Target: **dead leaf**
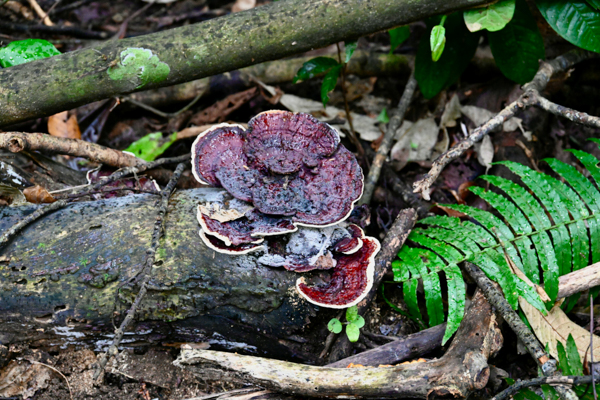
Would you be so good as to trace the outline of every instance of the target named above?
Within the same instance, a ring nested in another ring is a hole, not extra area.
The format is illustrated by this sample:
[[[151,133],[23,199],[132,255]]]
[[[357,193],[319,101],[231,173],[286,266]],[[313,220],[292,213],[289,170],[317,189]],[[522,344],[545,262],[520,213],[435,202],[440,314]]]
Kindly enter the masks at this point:
[[[418,121],[413,124],[405,131],[403,136],[393,145],[391,152],[391,159],[400,162],[417,161],[425,161],[430,160],[433,149],[437,142],[438,134],[439,130],[438,126],[433,118],[427,118]]]
[[[25,205],[27,202],[26,198],[20,190],[14,187],[2,184],[0,184],[0,205],[5,206],[18,206]]]
[[[491,139],[489,135],[485,135],[481,142],[476,143],[474,147],[477,154],[477,159],[480,164],[486,168],[486,173],[492,165],[492,163],[494,156],[494,147]]]
[[[227,116],[247,102],[255,96],[257,91],[256,87],[237,93],[228,96],[224,99],[217,102],[211,106],[197,113],[190,119],[190,123],[198,126],[211,123],[225,121]]]
[[[75,139],[81,139],[81,132],[78,124],[76,115],[72,115],[68,118],[68,111],[64,111],[51,116],[48,119],[48,130],[51,135],[57,137]]]
[[[36,204],[47,203],[52,203],[57,200],[44,188],[38,185],[31,187],[29,187],[23,190],[23,193],[28,202]]]
[[[287,94],[283,94],[280,99],[280,103],[292,112],[302,112],[311,114],[316,118],[322,121],[328,121],[338,117],[346,120],[346,115],[344,110],[332,106],[328,106],[324,110],[322,103],[293,95]],[[375,118],[351,112],[351,116],[353,120],[353,127],[361,139],[370,142],[380,137],[381,133],[379,126],[379,121]],[[347,120],[343,125],[339,124],[330,124],[339,131],[342,128],[350,130]]]
[[[445,106],[444,111],[441,117],[440,123],[440,127],[444,128],[445,127],[456,127],[456,121],[461,115],[461,106],[457,95],[455,94]]]
[[[237,0],[233,6],[232,7],[232,12],[236,12],[248,10],[254,8],[256,5],[256,0]]]
[[[590,332],[571,321],[561,308],[559,304],[555,305],[545,316],[520,296],[519,303],[531,326],[535,334],[544,346],[548,344],[550,354],[556,359],[558,358],[557,347],[557,340],[565,344],[570,333],[573,337],[582,360],[584,359],[588,350],[590,343]],[[594,334],[594,360],[600,359],[600,337]]]
[[[52,378],[53,372],[45,366],[38,364],[32,364],[24,360],[18,361],[13,360],[0,372],[0,397],[12,397],[21,396],[24,398],[32,398],[35,394],[37,390],[48,387],[49,383]]]

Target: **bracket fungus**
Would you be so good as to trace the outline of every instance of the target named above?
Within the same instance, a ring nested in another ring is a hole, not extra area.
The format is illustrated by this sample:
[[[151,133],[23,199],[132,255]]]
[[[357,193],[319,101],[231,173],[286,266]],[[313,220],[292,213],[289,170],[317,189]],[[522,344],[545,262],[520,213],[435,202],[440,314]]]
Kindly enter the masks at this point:
[[[262,251],[262,255],[257,259],[261,264],[302,272],[318,269],[332,269],[331,279],[326,283],[309,288],[301,277],[296,286],[300,294],[312,303],[325,307],[342,308],[356,304],[366,295],[372,286],[374,270],[374,258],[379,250],[379,243],[376,239],[364,236],[362,229],[356,225],[343,222],[349,217],[363,190],[363,173],[356,159],[340,142],[339,134],[335,129],[307,114],[275,110],[258,114],[249,122],[247,131],[241,125],[219,124],[200,134],[192,146],[192,171],[198,182],[222,189],[209,192],[205,198],[200,200],[197,217],[201,226],[200,235],[205,244],[216,251],[229,254],[243,254]]]

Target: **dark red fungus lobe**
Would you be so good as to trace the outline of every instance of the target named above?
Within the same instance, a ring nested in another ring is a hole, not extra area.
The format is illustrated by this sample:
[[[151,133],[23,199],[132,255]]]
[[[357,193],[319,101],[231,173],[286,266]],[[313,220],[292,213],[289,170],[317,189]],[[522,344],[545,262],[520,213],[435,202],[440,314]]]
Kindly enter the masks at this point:
[[[363,299],[371,289],[373,283],[374,267],[374,258],[380,247],[379,243],[376,239],[369,237],[363,237],[363,245],[355,254],[341,256],[328,283],[311,287],[306,285],[303,278],[298,279],[296,286],[300,294],[304,296],[310,302],[317,305],[330,308],[344,308],[355,305]]]
[[[258,243],[262,242],[262,237],[266,236],[282,234],[292,232],[297,229],[290,219],[271,217],[254,210],[252,210],[239,219],[228,221],[223,223],[209,217],[198,211],[198,219],[206,234],[215,236],[221,240],[228,246],[238,246],[247,243]]]
[[[299,171],[302,166],[313,167],[318,166],[320,159],[332,155],[337,148],[340,141],[337,131],[327,124],[319,121],[310,115],[302,113],[294,113],[286,111],[273,110],[261,113],[254,117],[248,124],[249,128],[246,145],[246,155],[259,167],[277,174],[288,174]]]
[[[362,239],[364,235],[362,229],[358,226],[354,224],[349,224],[346,228],[351,235],[343,238],[334,244],[333,251],[339,252],[347,254],[351,254],[357,251],[363,245]]]
[[[240,200],[251,201],[251,194],[248,188],[252,185],[255,173],[248,166],[247,158],[243,151],[245,140],[243,127],[237,125],[221,124],[213,127],[199,135],[192,147],[192,171],[196,179],[202,183],[217,187],[222,186],[230,193]]]

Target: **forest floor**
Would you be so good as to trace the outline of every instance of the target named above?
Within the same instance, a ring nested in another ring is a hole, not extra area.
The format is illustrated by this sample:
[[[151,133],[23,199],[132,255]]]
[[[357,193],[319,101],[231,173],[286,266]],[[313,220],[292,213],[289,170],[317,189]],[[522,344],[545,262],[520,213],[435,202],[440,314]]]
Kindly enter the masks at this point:
[[[471,185],[485,185],[478,177],[485,173],[508,177],[507,169],[489,165],[490,161],[512,160],[544,171],[543,159],[550,157],[572,162],[568,149],[576,148],[600,157],[598,146],[585,140],[600,136],[600,130],[581,126],[535,109],[520,112],[521,126],[511,130],[492,132],[489,145],[476,147],[446,167],[434,184],[429,203],[410,193],[413,182],[426,173],[436,157],[521,94],[520,86],[502,76],[495,66],[488,46],[484,40],[460,81],[431,99],[426,99],[417,91],[406,114],[406,120],[412,122],[412,129],[407,124],[396,137],[386,167],[392,173],[384,173],[375,190],[371,206],[371,223],[366,233],[382,239],[400,210],[418,204],[427,213],[444,214],[448,210],[436,204],[467,204],[486,209],[487,205],[467,190]],[[186,128],[226,122],[245,123],[256,114],[269,109],[292,109],[323,117],[347,134],[344,95],[340,82],[332,93],[326,110],[320,108],[321,78],[292,84],[295,70],[287,71],[283,59],[280,82],[267,85],[268,77],[258,77],[254,80],[236,79],[230,75],[211,80],[210,87],[189,109],[179,112],[198,92],[172,100],[156,93],[136,98],[170,115],[162,115],[136,106],[136,102],[125,99],[98,102],[69,111],[68,116],[75,116],[74,124],[56,124],[57,117],[42,118],[10,128],[23,132],[47,132],[56,136],[79,138],[121,150],[150,133],[162,131],[163,139],[176,132],[178,138],[162,155],[169,157],[187,153],[195,137]],[[173,365],[179,349],[171,344],[147,346],[143,344],[125,346],[118,358],[111,361],[103,377],[97,383],[91,379],[98,352],[87,348],[10,348],[13,359],[36,361],[37,368],[19,367],[18,363],[0,370],[0,393],[10,393],[7,397],[52,400],[95,398],[102,399],[190,399],[243,388],[229,383],[203,381]],[[231,3],[207,0],[183,0],[165,4],[150,4],[135,0],[111,2],[89,0],[69,1],[37,0],[55,24],[74,27],[82,31],[103,32],[120,38],[141,35],[201,21],[259,5],[253,0],[238,0]],[[384,109],[389,113],[398,104],[408,77],[408,69],[396,66],[394,73],[381,69],[347,77],[344,91],[351,110],[362,119],[353,122],[368,156],[359,160],[365,170],[385,131],[381,116]],[[357,352],[375,347],[419,330],[419,326],[395,310],[404,308],[401,290],[390,273],[384,280],[385,298],[379,295],[367,314],[367,323],[355,348]],[[600,115],[600,70],[589,60],[551,81],[546,90],[546,96],[558,103],[594,115]],[[537,377],[537,365],[518,345],[514,332],[503,326],[504,348],[490,362],[510,378]],[[86,39],[77,34],[25,33],[0,27],[0,44],[32,37],[48,39],[63,53],[95,44],[98,39]],[[326,361],[318,356],[323,351],[328,315],[312,321],[310,329],[302,333],[302,351],[314,354],[317,365]],[[387,54],[391,46],[386,32],[359,39],[357,51],[372,57]],[[21,1],[22,10],[0,6],[0,19],[22,24],[39,24],[39,18]],[[411,36],[393,54],[413,56],[426,26],[422,23],[411,24]],[[589,306],[583,300],[570,311],[569,316],[583,327],[590,327]],[[548,59],[564,53],[571,46],[553,35],[545,38]],[[85,160],[62,157],[54,158],[81,172],[95,166]],[[304,54],[308,56],[326,55],[337,58],[336,45]],[[188,170],[179,183],[180,188],[198,187]],[[425,355],[430,358],[442,356],[447,345]],[[442,123],[442,114],[453,107],[458,111]],[[11,392],[5,390],[17,376],[21,384]],[[346,138],[343,142],[352,152],[358,150]],[[506,383],[496,379],[492,386],[505,387]],[[476,285],[470,284],[467,291],[471,296]],[[241,400],[247,392],[235,392]],[[488,388],[478,394],[486,397]]]

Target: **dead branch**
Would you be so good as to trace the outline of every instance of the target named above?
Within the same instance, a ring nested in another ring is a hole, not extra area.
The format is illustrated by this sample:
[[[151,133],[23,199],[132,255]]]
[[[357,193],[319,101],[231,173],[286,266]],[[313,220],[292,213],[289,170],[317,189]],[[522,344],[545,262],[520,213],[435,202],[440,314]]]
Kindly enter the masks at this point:
[[[365,351],[355,355],[327,365],[329,367],[343,368],[352,363],[367,366],[377,366],[381,364],[396,364],[403,361],[413,359],[428,353],[441,345],[442,340],[446,327],[446,323],[420,331],[370,350]]]
[[[581,292],[600,285],[600,263],[596,263],[581,269],[559,277],[559,289],[557,298],[565,298],[570,296],[573,294]]]
[[[503,400],[511,396],[524,388],[543,385],[543,384],[556,385],[566,385],[570,386],[575,385],[590,384],[595,380],[596,384],[599,384],[600,376],[594,380],[592,376],[589,375],[585,376],[559,376],[539,377],[528,380],[520,380],[516,382],[508,388],[503,391],[492,398],[491,400]]]
[[[524,93],[518,99],[507,106],[494,117],[482,125],[473,130],[469,136],[438,157],[434,162],[429,172],[422,178],[414,183],[413,187],[415,193],[421,193],[424,199],[430,200],[430,187],[439,176],[442,171],[450,162],[459,157],[468,149],[485,136],[500,126],[518,112],[531,106],[536,106],[579,123],[591,126],[600,126],[600,119],[556,105],[543,98],[540,94],[545,88],[552,75],[567,70],[577,63],[589,59],[599,57],[599,54],[577,49],[570,51],[549,62],[542,62],[538,71],[532,81],[523,86]]]
[[[128,93],[172,85],[197,79],[300,53],[341,41],[349,40],[433,16],[492,3],[488,0],[424,0],[417,3],[407,0],[391,2],[387,0],[371,0],[368,5],[361,0],[290,0],[283,2],[273,2],[246,11],[230,14],[199,23],[141,36],[115,41],[106,41],[98,45],[0,70],[0,84],[3,89],[0,93],[0,127],[74,108],[87,103]],[[155,58],[158,66],[146,69],[143,80],[136,74],[131,75],[121,62],[133,51],[141,51]],[[223,57],[223,54],[235,54],[235,57]]]
[[[400,398],[404,397],[430,399],[452,396],[466,398],[473,391],[484,388],[491,372],[486,361],[502,347],[502,338],[496,319],[489,304],[479,291],[475,296],[448,351],[442,358],[421,363],[405,364],[387,368],[352,368],[348,369],[300,365],[287,362],[205,350],[195,350],[184,346],[175,364],[190,371],[203,379],[207,378],[256,384],[272,390],[289,394],[312,397],[332,397],[351,396],[355,398]]]
[[[87,158],[93,161],[117,168],[139,166],[145,163],[145,161],[134,156],[121,151],[105,147],[97,144],[75,139],[60,138],[44,134],[36,133],[5,132],[7,133],[0,133],[0,149],[6,149],[13,153],[17,153],[23,151],[40,151],[50,153],[68,155]]]

